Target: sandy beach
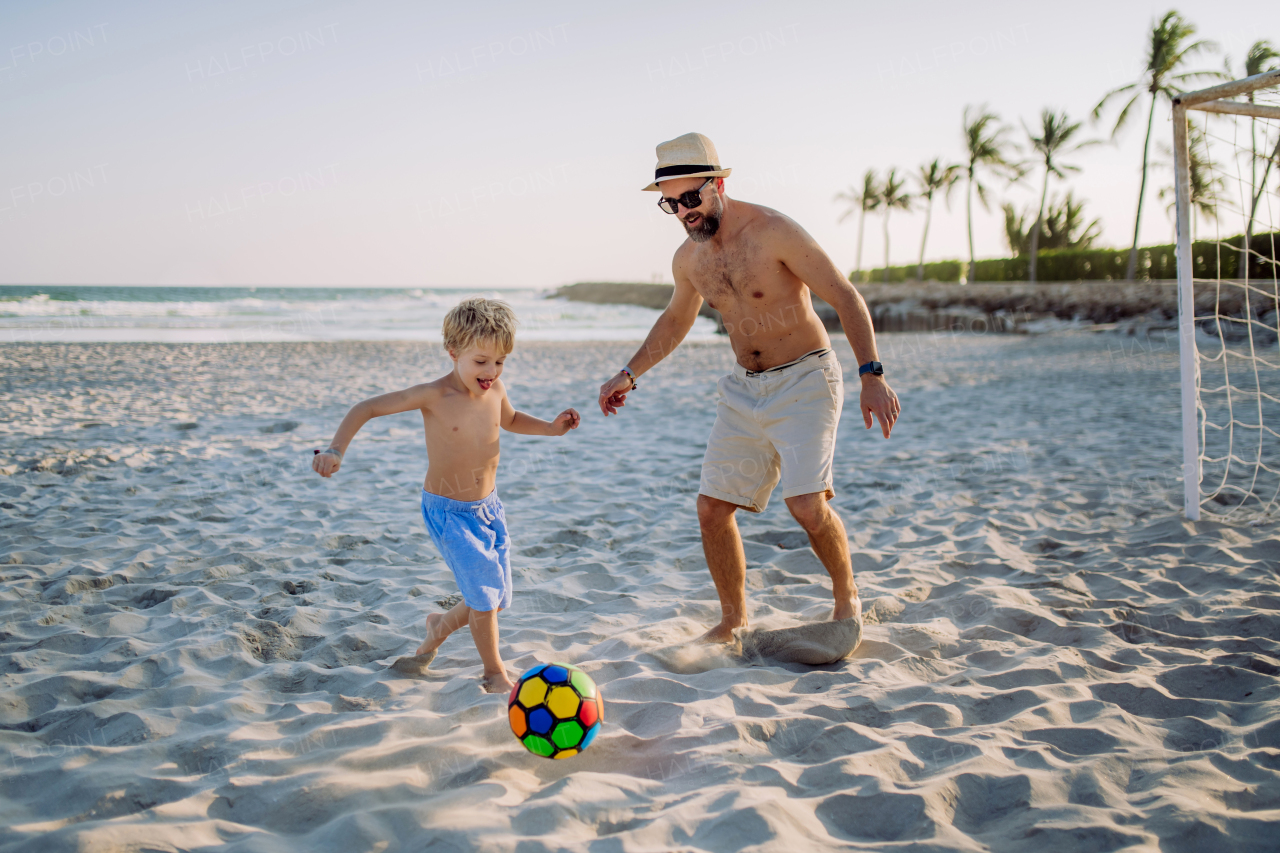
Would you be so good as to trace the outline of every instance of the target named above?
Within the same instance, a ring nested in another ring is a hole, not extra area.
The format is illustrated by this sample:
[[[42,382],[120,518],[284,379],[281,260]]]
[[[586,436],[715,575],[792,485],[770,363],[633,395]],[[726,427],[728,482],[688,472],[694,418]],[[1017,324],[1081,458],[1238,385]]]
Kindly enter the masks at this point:
[[[1280,530],[1184,521],[1180,508],[1177,341],[1084,332],[1037,335],[886,334],[879,346],[905,411],[891,442],[863,429],[852,395],[841,427],[834,502],[849,530],[868,623],[862,645],[843,663],[814,667],[749,660],[688,644],[718,613],[693,510],[700,458],[714,415],[714,382],[733,362],[726,340],[688,344],[646,377],[620,417],[603,419],[593,404],[599,384],[634,350],[634,343],[520,344],[505,373],[515,406],[546,417],[575,405],[584,426],[560,440],[506,435],[499,484],[515,546],[515,605],[500,618],[503,653],[514,675],[538,662],[567,661],[588,670],[605,696],[605,729],[586,754],[556,763],[526,753],[508,731],[505,698],[481,692],[479,660],[466,632],[448,640],[428,675],[408,678],[387,667],[422,641],[423,618],[450,604],[456,587],[425,533],[417,504],[426,458],[415,413],[374,421],[357,438],[338,477],[321,481],[308,466],[351,402],[444,373],[448,362],[434,343],[16,344],[0,347],[0,851],[664,851],[669,850],[1274,851],[1280,798]],[[829,579],[779,499],[762,515],[741,514],[753,626],[786,627],[825,617],[830,607]],[[847,344],[836,342],[846,373],[857,370]]]

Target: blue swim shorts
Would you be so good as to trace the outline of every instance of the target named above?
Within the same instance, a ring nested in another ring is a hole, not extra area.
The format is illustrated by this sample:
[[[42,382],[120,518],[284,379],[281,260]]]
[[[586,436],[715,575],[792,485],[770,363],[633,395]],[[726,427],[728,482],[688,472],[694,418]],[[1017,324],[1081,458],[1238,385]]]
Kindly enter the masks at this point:
[[[503,506],[495,491],[480,501],[467,502],[450,499],[422,490],[421,509],[425,524],[435,545],[454,576],[465,604],[474,610],[485,611],[509,607],[512,600],[512,573],[510,561],[510,545]]]

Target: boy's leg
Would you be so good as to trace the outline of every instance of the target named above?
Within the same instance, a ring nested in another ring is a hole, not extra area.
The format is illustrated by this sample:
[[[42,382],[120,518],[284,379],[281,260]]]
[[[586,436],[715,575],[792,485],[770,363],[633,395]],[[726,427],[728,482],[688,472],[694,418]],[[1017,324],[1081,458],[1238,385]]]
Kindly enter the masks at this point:
[[[417,651],[416,655],[421,655],[436,651],[447,637],[468,623],[471,611],[465,603],[460,602],[444,614],[433,613],[428,616],[426,622],[426,638]]]
[[[506,693],[513,689],[514,684],[510,679],[500,655],[498,644],[497,610],[481,611],[472,609],[470,613],[469,621],[473,639],[482,661],[484,672],[483,686],[487,693]]]

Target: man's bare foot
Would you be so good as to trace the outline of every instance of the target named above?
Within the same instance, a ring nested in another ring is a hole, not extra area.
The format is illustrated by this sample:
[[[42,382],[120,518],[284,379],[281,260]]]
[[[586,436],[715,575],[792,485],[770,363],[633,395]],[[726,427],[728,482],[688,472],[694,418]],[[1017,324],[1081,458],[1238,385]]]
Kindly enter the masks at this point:
[[[481,683],[482,689],[487,693],[508,694],[514,689],[515,685],[509,678],[505,672],[483,676]]]
[[[391,665],[392,669],[405,675],[422,675],[426,673],[430,664],[436,656],[436,652],[433,650],[425,654],[410,656],[404,656],[398,659]]]
[[[698,638],[697,642],[712,644],[728,644],[734,641],[733,631],[747,626],[745,622],[724,620]]]
[[[433,653],[438,649],[444,638],[437,639],[437,624],[444,619],[443,615],[435,613],[431,613],[426,618],[426,638],[423,643],[419,646],[415,654],[421,656],[429,653]]]
[[[844,601],[837,601],[832,613],[832,621],[840,621],[861,616],[861,603],[859,598],[856,596]]]

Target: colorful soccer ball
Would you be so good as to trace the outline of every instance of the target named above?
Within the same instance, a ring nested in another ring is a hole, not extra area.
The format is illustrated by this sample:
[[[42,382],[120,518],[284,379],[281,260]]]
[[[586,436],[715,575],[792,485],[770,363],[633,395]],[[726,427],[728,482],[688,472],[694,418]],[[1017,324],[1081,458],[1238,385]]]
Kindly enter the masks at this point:
[[[517,682],[509,698],[509,721],[513,733],[529,751],[542,757],[560,759],[571,757],[583,751],[593,742],[603,722],[603,701],[598,689],[590,677],[578,667],[560,663],[538,665],[524,673]]]

